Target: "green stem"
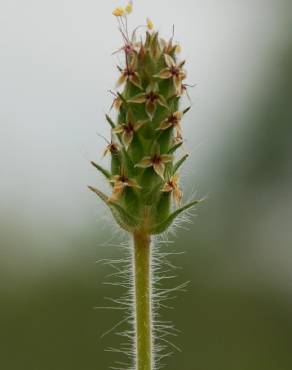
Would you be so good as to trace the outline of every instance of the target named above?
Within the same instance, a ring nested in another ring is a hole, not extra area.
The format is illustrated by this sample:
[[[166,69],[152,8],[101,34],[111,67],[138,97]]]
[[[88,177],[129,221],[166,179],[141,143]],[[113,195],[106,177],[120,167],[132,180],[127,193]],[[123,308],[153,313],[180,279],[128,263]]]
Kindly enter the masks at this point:
[[[135,311],[136,347],[136,370],[153,370],[152,364],[153,362],[152,355],[152,328],[151,295],[151,240],[150,236],[141,232],[135,232],[133,236],[134,238],[134,278],[135,284],[134,289],[135,299]]]

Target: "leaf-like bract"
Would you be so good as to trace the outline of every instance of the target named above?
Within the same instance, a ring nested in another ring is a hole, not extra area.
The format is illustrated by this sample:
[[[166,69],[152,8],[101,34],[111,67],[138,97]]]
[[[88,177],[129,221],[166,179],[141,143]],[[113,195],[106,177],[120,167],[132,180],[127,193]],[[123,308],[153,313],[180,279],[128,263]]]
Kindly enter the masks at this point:
[[[87,187],[96,194],[110,209],[113,216],[120,227],[127,231],[132,232],[138,224],[138,221],[132,216],[127,213],[124,209],[124,208],[114,202],[109,201],[109,199],[104,193],[97,189],[91,186]]]
[[[91,164],[100,172],[108,179],[112,178],[111,177],[111,173],[107,170],[103,168],[103,167],[96,163],[92,161],[91,160]]]
[[[180,214],[196,205],[202,201],[200,200],[195,200],[174,211],[170,216],[160,223],[159,223],[153,227],[150,231],[151,234],[157,234],[161,233],[165,231],[170,227],[172,223]]]

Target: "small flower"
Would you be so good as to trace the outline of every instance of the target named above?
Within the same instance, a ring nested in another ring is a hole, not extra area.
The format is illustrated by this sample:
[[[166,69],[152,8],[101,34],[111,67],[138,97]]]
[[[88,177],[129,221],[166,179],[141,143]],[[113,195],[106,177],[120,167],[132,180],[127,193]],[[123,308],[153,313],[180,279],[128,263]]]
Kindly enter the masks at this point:
[[[126,123],[122,123],[118,125],[112,131],[113,133],[118,134],[122,134],[122,138],[126,148],[127,150],[134,137],[134,133],[138,131],[145,123],[147,121],[138,121],[134,123],[134,118],[131,113],[128,112],[127,117],[127,121]]]
[[[122,51],[127,55],[125,56],[129,56],[136,53],[140,50],[141,46],[141,42],[132,41],[128,40],[125,40],[125,45],[120,48],[117,50],[113,52],[113,55],[121,52]]]
[[[182,70],[183,65],[184,67],[185,61],[181,61],[178,65],[171,56],[167,54],[164,54],[165,64],[166,62],[167,67],[160,71],[158,75],[156,77],[163,79],[168,79],[172,78],[173,80],[177,95],[181,95],[182,93],[182,82],[186,77],[186,73]]]
[[[171,162],[173,159],[173,155],[163,154],[160,155],[159,153],[152,156],[148,156],[143,158],[137,165],[136,163],[136,167],[146,168],[151,167],[153,167],[153,169],[156,173],[158,175],[164,180],[165,163]]]
[[[121,107],[123,102],[120,96],[116,93],[110,90],[111,96],[112,94],[114,98],[113,99],[112,105],[111,105],[110,109],[111,111],[114,107],[117,111],[119,111]]]
[[[181,134],[177,133],[175,137],[173,139],[173,143],[176,144],[182,143],[184,140]]]
[[[174,199],[178,207],[180,205],[183,193],[182,192],[178,184],[179,176],[178,174],[174,174],[168,181],[166,181],[161,191],[164,192],[172,192]]]
[[[112,13],[113,15],[117,17],[121,17],[121,16],[125,15],[125,11],[122,7],[118,7],[114,9]]]
[[[155,85],[149,85],[146,89],[145,93],[141,93],[128,100],[129,103],[144,104],[145,102],[145,108],[147,113],[151,120],[152,120],[157,108],[157,105],[167,108],[165,109],[169,109],[164,97],[160,94],[159,93],[158,84],[153,84]]]
[[[183,112],[178,111],[172,114],[161,123],[158,129],[163,130],[165,130],[171,127],[175,128],[176,132],[176,137],[181,137],[181,121],[183,116]]]
[[[192,87],[190,88],[192,88],[196,86],[196,84],[191,85],[183,83],[182,84],[182,93],[181,95],[185,94],[184,93],[186,94],[189,101],[191,104],[191,99],[189,94],[188,92],[188,88]]]
[[[114,98],[111,108],[111,109],[114,108],[118,111],[120,110],[122,103],[122,101],[120,97],[115,97],[117,98]]]
[[[136,53],[140,50],[141,46],[141,42],[131,41],[133,42],[129,42],[124,45],[123,49],[126,55],[127,55],[131,54]]]
[[[139,189],[141,188],[135,179],[130,179],[126,176],[123,174],[119,175],[115,175],[110,181],[113,185],[113,189],[111,197],[110,196],[109,201],[114,202],[118,200],[122,193],[125,187],[129,187]]]
[[[124,9],[127,14],[128,14],[132,13],[133,9],[133,2],[131,1],[129,1],[128,5],[124,8],[126,9]]]
[[[172,55],[175,53],[177,54],[181,52],[181,48],[180,44],[173,44],[173,36],[168,42],[161,38],[160,41],[162,48],[164,54]]]
[[[118,152],[118,148],[117,144],[112,141],[107,145],[107,146],[103,154],[103,158],[104,157],[108,154],[110,153],[113,154],[117,154]]]
[[[148,30],[151,30],[149,31],[153,30],[154,26],[153,21],[152,23],[151,19],[147,18],[146,21],[146,23]]]
[[[129,81],[141,89],[140,80],[139,76],[136,70],[137,65],[137,61],[136,56],[131,58],[131,62],[129,64],[127,61],[127,65],[125,69],[118,67],[118,69],[122,74],[119,79],[117,83],[117,85],[118,87],[122,85],[124,82]]]

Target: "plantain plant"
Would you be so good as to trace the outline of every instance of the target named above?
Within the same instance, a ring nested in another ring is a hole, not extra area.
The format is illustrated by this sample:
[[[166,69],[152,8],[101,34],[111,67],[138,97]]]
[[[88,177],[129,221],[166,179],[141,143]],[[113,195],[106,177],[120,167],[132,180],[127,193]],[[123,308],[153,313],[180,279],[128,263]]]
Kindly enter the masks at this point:
[[[178,61],[180,46],[173,41],[173,36],[168,42],[164,41],[154,29],[152,22],[148,18],[145,26],[139,26],[129,35],[127,15],[133,11],[131,2],[124,8],[116,8],[112,13],[117,18],[124,45],[117,51],[124,55],[124,65],[118,66],[119,76],[113,106],[117,111],[116,119],[106,115],[111,131],[111,139],[104,154],[111,157],[111,169],[105,169],[95,162],[91,163],[106,179],[112,191],[108,196],[93,186],[88,186],[108,207],[118,225],[129,233],[132,239],[132,252],[133,298],[132,302],[133,322],[133,362],[130,369],[141,370],[155,370],[158,366],[155,356],[155,323],[153,311],[154,302],[152,287],[154,236],[166,232],[178,216],[198,203],[196,199],[186,204],[182,204],[183,194],[179,184],[179,171],[189,154],[185,154],[178,158],[176,154],[183,142],[181,123],[185,115],[191,107],[180,108],[180,100],[187,91],[185,65],[185,61]],[[145,30],[145,35],[137,35],[141,30]]]

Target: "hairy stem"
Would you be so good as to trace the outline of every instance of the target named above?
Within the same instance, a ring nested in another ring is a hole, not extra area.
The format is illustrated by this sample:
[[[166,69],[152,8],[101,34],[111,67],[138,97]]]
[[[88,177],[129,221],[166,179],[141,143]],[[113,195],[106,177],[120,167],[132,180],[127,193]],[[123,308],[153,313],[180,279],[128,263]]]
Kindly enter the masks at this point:
[[[136,336],[136,370],[153,370],[152,363],[153,363],[152,354],[152,323],[151,300],[151,240],[150,236],[141,232],[135,232],[133,236],[134,240],[134,278],[135,284],[134,288],[135,300],[135,316],[136,320],[135,324]]]

